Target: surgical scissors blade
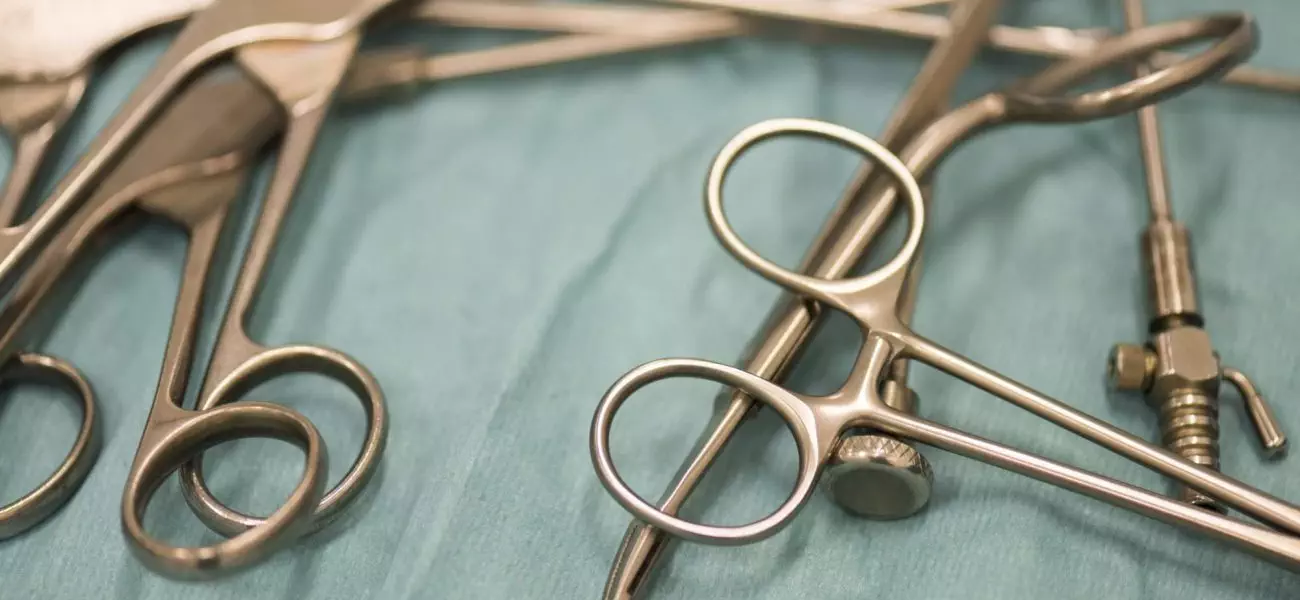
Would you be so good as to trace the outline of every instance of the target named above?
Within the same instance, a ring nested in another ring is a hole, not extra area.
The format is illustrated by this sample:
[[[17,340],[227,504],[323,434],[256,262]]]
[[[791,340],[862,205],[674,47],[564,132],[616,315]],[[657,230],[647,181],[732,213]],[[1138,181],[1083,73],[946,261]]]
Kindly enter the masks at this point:
[[[598,404],[590,435],[592,459],[600,480],[617,501],[638,518],[682,538],[714,544],[749,544],[777,533],[795,517],[811,494],[826,459],[843,433],[853,427],[869,427],[956,453],[1056,485],[1162,521],[1216,537],[1296,571],[1300,565],[1300,509],[1218,473],[1208,471],[943,348],[917,334],[903,323],[897,308],[921,246],[926,211],[916,177],[925,178],[956,143],[994,125],[1011,122],[1071,122],[1116,115],[1173,95],[1244,60],[1254,50],[1254,24],[1245,16],[1224,16],[1167,23],[1128,32],[1100,46],[1095,56],[1060,63],[1008,91],[984,96],[932,123],[898,158],[872,139],[840,126],[802,119],[771,120],[745,129],[720,151],[709,173],[705,197],[710,226],[721,244],[742,264],[786,289],[850,314],[862,328],[864,343],[852,371],[841,389],[827,396],[800,395],[738,368],[692,359],[662,359],[637,367],[614,383]],[[637,389],[671,376],[703,378],[742,390],[775,410],[786,422],[799,448],[799,473],[792,495],[770,515],[734,528],[689,522],[657,508],[633,492],[620,477],[609,453],[609,429],[618,410]],[[722,207],[722,190],[729,169],[745,151],[764,140],[787,134],[810,136],[831,141],[869,157],[889,171],[908,203],[912,223],[899,253],[879,269],[857,278],[835,280],[795,273],[770,262],[747,246],[729,225]],[[967,434],[893,409],[881,400],[878,387],[891,363],[901,357],[921,361],[1151,469],[1196,488],[1283,532],[1212,514],[1143,489]],[[1109,89],[1073,97],[1045,96],[1107,66],[1146,57],[1158,49],[1211,37],[1222,40],[1183,64]]]

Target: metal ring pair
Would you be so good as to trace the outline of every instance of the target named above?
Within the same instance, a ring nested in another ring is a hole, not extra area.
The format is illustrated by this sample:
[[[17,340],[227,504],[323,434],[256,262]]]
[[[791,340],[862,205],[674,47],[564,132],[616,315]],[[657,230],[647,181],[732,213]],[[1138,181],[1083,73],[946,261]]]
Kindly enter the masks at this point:
[[[791,521],[811,495],[830,440],[840,432],[819,431],[819,422],[798,395],[740,369],[694,359],[667,359],[650,362],[630,371],[613,384],[600,401],[590,429],[591,458],[601,482],[615,499],[639,520],[681,538],[719,545],[735,545],[755,542],[775,534]],[[707,214],[716,237],[733,256],[765,278],[819,302],[832,303],[876,286],[902,283],[901,278],[919,245],[924,225],[924,207],[915,178],[901,159],[867,136],[839,126],[802,119],[779,119],[748,127],[727,143],[714,160],[705,189]],[[703,378],[735,388],[774,409],[793,434],[800,456],[799,474],[793,491],[776,511],[758,520],[738,526],[714,526],[688,521],[655,507],[635,493],[619,475],[609,450],[609,435],[616,413],[633,393],[658,380],[676,377]],[[727,172],[740,155],[759,142],[783,134],[810,135],[842,145],[883,166],[898,183],[908,201],[912,222],[907,240],[894,258],[873,273],[844,280],[827,280],[796,273],[767,260],[746,245],[732,229],[722,208],[722,188]],[[1059,63],[1006,93],[985,96],[999,116],[991,121],[1069,122],[1114,115],[1156,102],[1213,76],[1247,57],[1255,47],[1255,23],[1245,16],[1225,16],[1172,22],[1129,32],[1114,38],[1092,55]],[[1057,96],[1046,93],[1113,64],[1141,59],[1166,48],[1208,38],[1219,38],[1220,42],[1198,54],[1144,77],[1103,90],[1071,96]],[[960,139],[943,134],[927,138],[922,134],[916,155],[926,168],[947,150],[926,146],[935,143],[953,144]]]
[[[124,490],[122,506],[122,527],[138,557],[151,567],[173,576],[193,579],[255,563],[297,537],[315,532],[334,521],[356,500],[377,469],[387,435],[387,417],[377,379],[357,361],[337,351],[317,346],[287,346],[261,351],[235,369],[201,399],[195,410],[174,409],[175,420],[152,433],[147,430]],[[203,480],[201,453],[222,442],[249,437],[266,437],[291,442],[304,451],[305,464],[302,477],[283,505],[266,518],[250,516],[229,507],[217,500]],[[361,402],[367,417],[366,432],[358,457],[339,483],[325,492],[329,455],[318,431],[306,417],[291,408],[269,403],[239,399],[261,384],[290,373],[317,373],[345,385]],[[142,523],[148,502],[164,480],[178,470],[186,501],[205,526],[231,538],[206,547],[174,547],[147,534]]]

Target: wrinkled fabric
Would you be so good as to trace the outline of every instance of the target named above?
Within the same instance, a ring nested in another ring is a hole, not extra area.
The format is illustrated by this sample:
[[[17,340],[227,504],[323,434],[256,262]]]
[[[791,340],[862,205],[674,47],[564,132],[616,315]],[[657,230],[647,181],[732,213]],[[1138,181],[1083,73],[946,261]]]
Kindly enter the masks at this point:
[[[0,598],[236,598],[596,598],[629,518],[595,479],[586,444],[591,415],[605,388],[634,365],[663,356],[692,356],[734,364],[780,291],[738,265],[710,236],[700,191],[713,153],[742,126],[777,116],[816,117],[877,134],[921,63],[926,44],[865,35],[857,42],[809,45],[792,38],[741,39],[430,86],[408,96],[339,109],[325,127],[249,328],[258,341],[319,343],[345,350],[372,369],[386,391],[392,426],[382,472],[350,519],[242,574],[200,584],[166,581],[134,560],[118,529],[121,490],[156,384],[186,241],[166,223],[144,222],[115,232],[53,303],[31,347],[65,357],[84,370],[99,392],[105,446],[81,493],[45,526],[0,545]],[[1146,308],[1138,238],[1146,213],[1134,120],[1127,117],[1074,126],[1014,126],[991,131],[958,148],[937,173],[915,327],[931,339],[1150,440],[1157,417],[1139,398],[1106,393],[1103,361],[1113,341],[1142,341]],[[1300,598],[1298,577],[1216,542],[966,459],[926,448],[937,477],[931,506],[917,518],[887,523],[856,521],[818,495],[786,531],[760,544],[731,548],[679,544],[651,584],[651,598],[1136,599]],[[1300,433],[1298,300],[1300,107],[1295,98],[1212,85],[1163,104],[1162,115],[1176,213],[1194,232],[1203,312],[1222,359],[1257,379],[1289,432]],[[734,171],[727,202],[739,232],[766,256],[795,265],[858,162],[852,154],[808,141],[781,141],[757,149]],[[926,417],[1161,491],[1171,489],[1162,478],[928,368],[916,368],[913,380]],[[710,416],[716,387],[674,380],[648,388],[630,402],[615,428],[614,454],[628,481],[646,497],[658,497]],[[753,520],[780,505],[792,483],[796,456],[791,439],[774,415],[762,414],[744,429],[688,510],[690,517],[731,524]],[[0,400],[0,498],[14,499],[53,469],[70,442],[78,415],[55,394],[24,386]],[[241,440],[209,452],[207,464],[215,494],[240,509],[269,512],[300,473],[301,455],[283,443]],[[309,415],[329,443],[331,474],[341,477],[361,442],[362,411],[343,391],[308,376],[262,386],[248,397],[285,403]],[[1281,497],[1300,500],[1300,478],[1293,462],[1263,463],[1235,392],[1223,399],[1223,470]],[[166,39],[153,36],[113,59],[99,78],[61,164],[64,169],[157,56]],[[789,385],[815,393],[836,389],[857,349],[855,327],[837,316],[818,338]],[[1238,4],[1259,17],[1264,42],[1253,64],[1300,71],[1300,6],[1286,0],[1255,0]],[[1004,21],[1078,27],[1119,24],[1118,3],[1010,2]],[[145,522],[156,535],[187,545],[217,541],[188,511],[173,481],[160,491]],[[988,52],[963,77],[958,102],[1039,68],[1041,61]],[[1208,0],[1149,0],[1153,21],[1228,6]],[[208,312],[215,323],[238,260],[229,260]],[[471,34],[437,46],[485,43]]]

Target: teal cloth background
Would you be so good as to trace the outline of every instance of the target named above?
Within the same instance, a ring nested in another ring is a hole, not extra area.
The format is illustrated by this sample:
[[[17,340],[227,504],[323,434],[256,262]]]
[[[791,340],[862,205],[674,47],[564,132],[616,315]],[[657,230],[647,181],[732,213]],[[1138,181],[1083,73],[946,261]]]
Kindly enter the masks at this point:
[[[606,387],[630,367],[663,356],[692,356],[733,363],[779,292],[729,258],[708,233],[699,192],[713,152],[744,125],[778,116],[817,117],[877,134],[919,65],[927,45],[863,34],[851,42],[809,46],[792,37],[750,38],[441,84],[379,103],[341,108],[325,129],[251,328],[261,341],[321,343],[344,349],[372,368],[386,390],[393,422],[383,472],[353,519],[335,532],[306,540],[248,572],[212,583],[174,583],[148,572],[131,556],[118,530],[119,497],[156,382],[186,239],[164,223],[145,223],[102,247],[34,347],[69,358],[95,382],[103,413],[105,451],[81,492],[48,525],[0,546],[0,598],[596,598],[629,517],[603,491],[590,467],[586,438],[593,407]],[[941,343],[1146,438],[1154,435],[1155,415],[1137,399],[1106,394],[1101,374],[1111,342],[1142,339],[1144,306],[1137,234],[1146,216],[1133,119],[1126,117],[1078,126],[1016,126],[993,131],[959,148],[938,172],[916,328]],[[1143,599],[1300,598],[1300,578],[1232,549],[1076,495],[935,450],[925,450],[938,475],[932,505],[918,518],[889,524],[855,520],[817,496],[785,533],[739,549],[681,544],[653,584],[651,598]],[[1223,360],[1255,376],[1291,433],[1299,436],[1300,265],[1300,103],[1297,99],[1213,85],[1171,101],[1162,109],[1176,209],[1195,234],[1203,309]],[[806,141],[765,145],[737,170],[729,201],[742,234],[775,259],[794,265],[857,164],[853,155]],[[1165,480],[943,375],[920,368],[913,378],[927,417],[1162,491]],[[650,388],[631,403],[616,429],[615,458],[636,489],[657,497],[707,420],[715,388],[675,381]],[[771,414],[748,426],[691,509],[693,517],[736,524],[775,508],[790,487],[796,457],[790,437]],[[66,402],[25,387],[0,401],[0,498],[12,499],[44,477],[68,447],[77,417]],[[207,460],[216,493],[241,508],[267,511],[287,492],[299,469],[299,454],[282,443],[243,441],[213,451]],[[361,440],[361,410],[345,393],[309,377],[261,387],[255,397],[285,402],[311,416],[328,439],[335,478],[345,470]],[[1234,393],[1225,393],[1223,469],[1278,496],[1300,500],[1300,461],[1262,463]],[[62,162],[65,167],[160,52],[166,34],[146,38],[107,62]],[[1263,44],[1253,63],[1300,72],[1300,5],[1287,0],[1237,2],[1260,18]],[[821,336],[790,385],[813,392],[835,389],[857,347],[852,327],[840,317]],[[1009,2],[1005,22],[1080,27],[1120,24],[1117,2]],[[188,512],[173,483],[163,488],[147,520],[151,530],[176,543],[215,541]],[[970,99],[1044,63],[988,53],[963,78],[958,100]],[[1228,5],[1210,0],[1149,0],[1153,21]],[[438,36],[437,49],[489,43],[497,34]]]

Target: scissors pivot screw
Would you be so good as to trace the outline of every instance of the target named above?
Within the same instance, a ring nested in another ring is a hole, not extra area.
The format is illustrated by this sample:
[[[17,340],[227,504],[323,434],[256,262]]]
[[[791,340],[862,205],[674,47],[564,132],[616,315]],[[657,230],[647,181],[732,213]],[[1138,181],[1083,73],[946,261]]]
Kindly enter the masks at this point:
[[[878,434],[848,436],[837,448],[826,467],[824,485],[833,500],[845,510],[856,515],[877,520],[892,520],[910,517],[924,508],[930,498],[933,482],[932,470],[927,460],[910,445],[892,437]]]

